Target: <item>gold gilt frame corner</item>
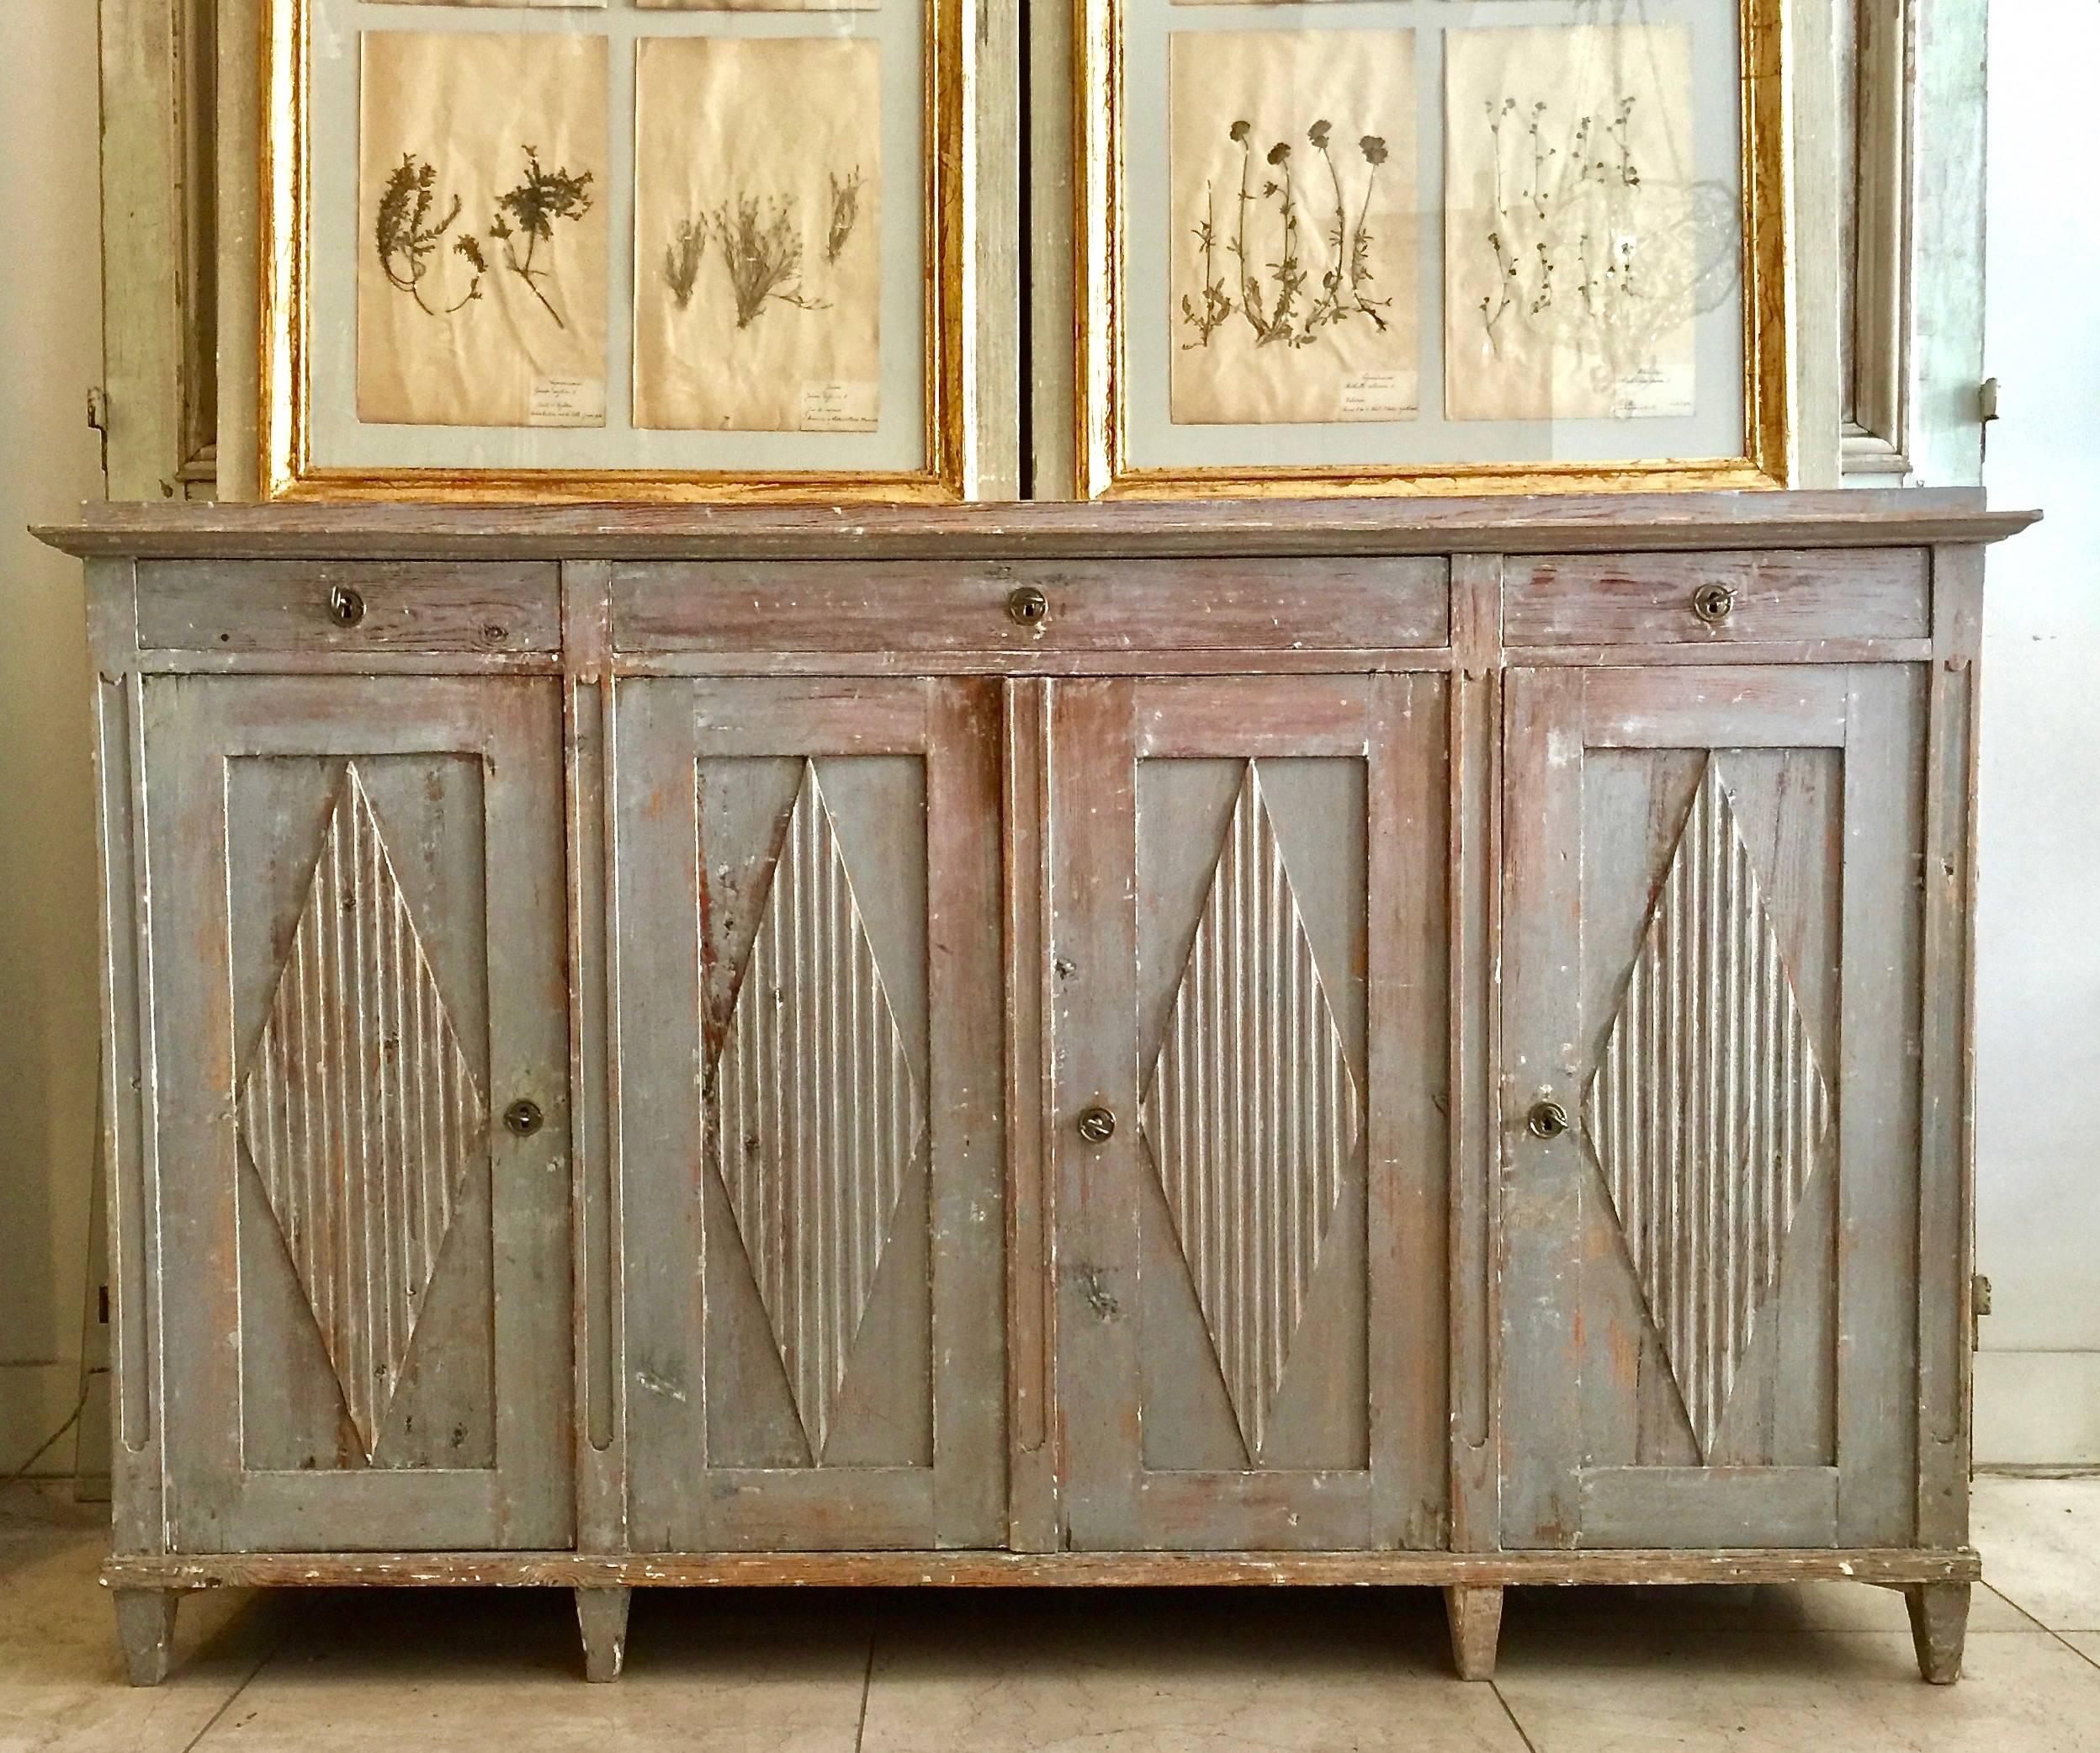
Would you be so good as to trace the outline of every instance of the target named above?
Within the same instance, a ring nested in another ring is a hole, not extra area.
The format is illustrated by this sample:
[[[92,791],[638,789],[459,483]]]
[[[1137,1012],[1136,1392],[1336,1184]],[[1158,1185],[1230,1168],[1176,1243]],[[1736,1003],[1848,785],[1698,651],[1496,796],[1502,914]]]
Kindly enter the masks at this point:
[[[317,465],[311,454],[309,327],[312,210],[307,108],[309,0],[266,0],[260,164],[260,401],[257,428],[261,495],[265,500],[350,502],[402,500],[482,502],[947,503],[965,498],[969,475],[971,337],[965,276],[966,106],[964,0],[926,0],[924,99],[931,150],[925,152],[924,468],[914,470],[750,472],[729,470],[371,469]]]
[[[1744,443],[1739,457],[1587,463],[1152,468],[1129,463],[1122,311],[1124,308],[1123,0],[1074,0],[1075,311],[1074,465],[1080,497],[1150,498],[1387,496],[1504,492],[1764,489],[1786,486],[1790,470],[1790,295],[1784,18],[1787,0],[1740,0]]]

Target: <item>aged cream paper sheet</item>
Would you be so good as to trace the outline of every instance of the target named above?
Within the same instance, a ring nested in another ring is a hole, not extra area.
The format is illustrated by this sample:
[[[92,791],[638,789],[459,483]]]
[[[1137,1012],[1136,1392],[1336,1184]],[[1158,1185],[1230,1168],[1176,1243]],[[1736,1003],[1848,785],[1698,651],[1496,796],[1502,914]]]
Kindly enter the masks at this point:
[[[1739,226],[1732,192],[1695,187],[1693,171],[1690,35],[1681,24],[1473,29],[1446,32],[1445,410],[1451,419],[1562,419],[1684,416],[1695,413],[1694,320],[1737,284]]]
[[[391,3],[444,6],[481,7],[504,6],[521,8],[561,8],[566,9],[602,8],[607,6],[609,0],[391,0]]]
[[[876,429],[879,412],[879,59],[875,42],[828,38],[655,38],[637,45],[634,424],[645,428],[867,433]]]
[[[358,287],[358,413],[363,422],[499,427],[604,425],[607,310],[607,51],[602,38],[538,35],[374,31],[362,36]]]
[[[875,9],[882,0],[633,0],[638,10],[777,11],[837,11]]]
[[[1169,235],[1170,417],[1177,423],[1342,422],[1413,418],[1419,406],[1414,35],[1408,30],[1320,30],[1175,33],[1169,39]]]

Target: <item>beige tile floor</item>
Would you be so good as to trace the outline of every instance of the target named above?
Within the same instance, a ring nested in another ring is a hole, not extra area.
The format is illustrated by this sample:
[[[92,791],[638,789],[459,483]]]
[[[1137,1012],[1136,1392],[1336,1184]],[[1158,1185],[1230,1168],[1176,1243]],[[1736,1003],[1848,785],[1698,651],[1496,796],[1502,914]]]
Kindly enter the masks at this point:
[[[1917,1681],[1900,1600],[1856,1585],[1743,1590],[1524,1591],[1509,1602],[1499,1677],[1491,1687],[1450,1679],[1440,1604],[1429,1591],[935,1594],[638,1595],[626,1680],[613,1687],[585,1686],[566,1596],[538,1592],[239,1593],[192,1598],[182,1608],[174,1676],[154,1692],[122,1685],[108,1603],[94,1581],[101,1542],[95,1514],[20,1487],[0,1499],[0,1753],[1587,1753],[1725,1749],[1742,1753],[2100,1753],[2100,1479],[1980,1481],[1976,1533],[1991,1586],[1977,1595],[1963,1683],[1938,1690]]]

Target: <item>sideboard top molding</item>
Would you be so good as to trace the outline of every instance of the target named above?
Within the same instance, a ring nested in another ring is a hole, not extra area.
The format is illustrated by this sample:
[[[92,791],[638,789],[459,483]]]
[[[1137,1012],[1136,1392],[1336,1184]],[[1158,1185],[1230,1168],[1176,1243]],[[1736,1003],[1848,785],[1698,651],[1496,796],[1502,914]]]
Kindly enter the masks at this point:
[[[1028,502],[929,507],[442,507],[422,504],[239,506],[133,502],[85,505],[77,523],[35,529],[42,540],[78,556],[247,558],[295,556],[762,559],[923,556],[952,560],[1079,557],[1158,558],[1294,554],[1525,553],[1742,547],[1839,547],[1994,542],[2025,529],[2039,513],[1991,510],[1978,490],[1912,490],[1882,491],[1743,492],[1445,499],[1084,503]]]

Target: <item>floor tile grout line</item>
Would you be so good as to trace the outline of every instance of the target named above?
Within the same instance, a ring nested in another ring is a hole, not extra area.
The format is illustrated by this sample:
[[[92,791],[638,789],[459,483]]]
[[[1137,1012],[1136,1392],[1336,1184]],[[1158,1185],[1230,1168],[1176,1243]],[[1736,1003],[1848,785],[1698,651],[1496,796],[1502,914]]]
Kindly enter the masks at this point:
[[[1503,1708],[1513,1729],[1518,1734],[1527,1753],[1538,1753],[1537,1748],[1518,1717],[1510,1702],[1502,1689],[1499,1681],[1491,1677],[1487,1683]]]
[[[878,1628],[872,1623],[868,1635],[869,1646],[863,1678],[863,1687],[854,1746],[854,1753],[862,1753],[868,1710]]]
[[[194,1737],[184,1745],[181,1753],[194,1753],[264,1667],[281,1652],[282,1642],[281,1639],[266,1650]]]

